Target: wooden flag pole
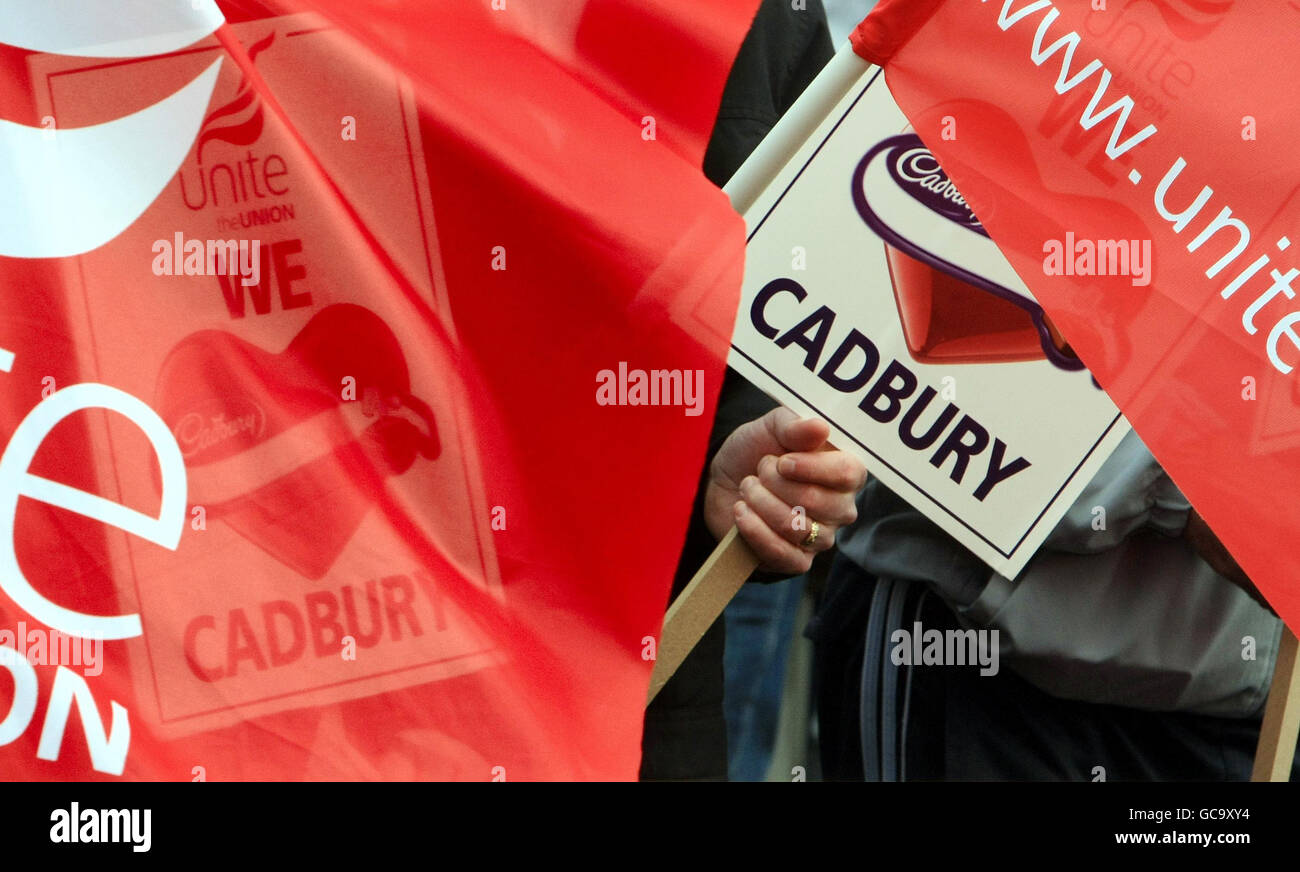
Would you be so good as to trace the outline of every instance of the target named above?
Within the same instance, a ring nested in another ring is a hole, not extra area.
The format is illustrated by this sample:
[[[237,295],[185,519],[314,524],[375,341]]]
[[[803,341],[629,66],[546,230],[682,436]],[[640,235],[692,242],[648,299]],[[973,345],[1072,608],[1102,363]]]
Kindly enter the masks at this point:
[[[734,524],[689,583],[672,603],[665,617],[646,703],[651,702],[760,563],[759,559],[740,536]]]
[[[1295,634],[1288,628],[1284,627],[1257,748],[1251,780],[1256,782],[1289,780],[1300,724],[1300,671],[1297,667],[1300,645]]]

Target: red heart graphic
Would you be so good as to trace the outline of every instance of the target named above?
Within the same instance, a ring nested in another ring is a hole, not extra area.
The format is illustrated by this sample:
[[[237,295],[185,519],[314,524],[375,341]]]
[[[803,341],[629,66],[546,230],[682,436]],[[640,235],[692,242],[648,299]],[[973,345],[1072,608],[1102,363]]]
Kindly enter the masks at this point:
[[[886,243],[886,256],[904,334],[912,356],[922,363],[983,363],[1034,360],[1044,358],[1039,334],[1030,316],[1024,309],[918,260]]]
[[[190,504],[203,506],[209,518],[221,520],[281,562],[310,579],[320,579],[344,549],[389,476],[403,474],[420,454],[433,460],[441,450],[430,407],[410,394],[408,369],[397,337],[379,317],[361,306],[339,303],[318,312],[280,354],[272,354],[222,330],[204,330],[185,337],[169,354],[160,371],[157,408],[179,442],[189,475]]]
[[[985,180],[975,168],[958,165],[969,184],[960,191],[917,134],[908,132],[884,139],[869,149],[855,170],[851,191],[862,219],[884,240],[887,263],[903,330],[911,356],[922,363],[987,363],[1047,359],[1065,370],[1083,366],[1037,302],[1021,290],[975,213],[988,216],[1007,209],[1049,237],[1066,238],[1067,233],[1036,205]],[[991,146],[1023,166],[1037,167],[1027,138],[1000,108],[979,103],[961,115],[970,122],[977,118],[987,123],[968,123],[967,138],[997,136]],[[1102,200],[1055,193],[1055,198],[1107,210],[1109,231],[1124,228],[1132,239],[1144,236],[1140,221],[1126,209],[1109,207]],[[1097,276],[1088,280],[1095,287],[1111,282],[1129,284],[1128,276]],[[915,122],[926,126],[943,117],[930,110]],[[1121,296],[1133,300],[1141,295],[1129,293]]]
[[[1067,184],[1043,176],[1027,135],[1003,108],[983,101],[961,99],[933,105],[911,120],[919,130],[938,130],[945,116],[961,117],[966,123],[962,135],[968,153],[1000,153],[1006,163],[1026,168],[1037,182],[1031,193],[1005,187],[986,175],[981,166],[968,164],[952,153],[944,161],[951,178],[962,178],[961,194],[978,214],[991,221],[996,216],[1033,228],[1033,232],[1003,238],[1001,242],[1022,245],[1024,249],[1004,248],[1004,253],[1042,264],[1044,239],[1064,240],[1071,231],[1080,239],[1150,239],[1152,234],[1137,214],[1116,200],[1070,193]],[[913,307],[914,324],[907,341],[918,361],[968,362],[1021,360],[1024,334],[1016,327],[1016,315],[1003,305],[1012,298],[986,293],[969,283],[970,276],[952,276],[931,268],[924,255],[914,269],[900,263],[917,252],[888,252],[891,271],[902,275],[907,288],[894,287],[905,329],[909,329],[907,307]],[[1128,275],[1056,278],[1079,289],[1060,316],[1069,318],[1076,342],[1092,331],[1092,322],[1127,323],[1144,305],[1154,286],[1135,287]],[[1036,304],[1030,308],[1035,316],[1019,325],[1040,328],[1040,358],[1046,355],[1055,365],[1071,370],[1083,364],[1049,317]],[[1123,331],[1107,352],[1113,356],[1112,367],[1129,355]],[[1089,216],[1087,221],[1065,228],[1053,215]],[[1130,181],[1120,172],[1112,184],[1127,185]],[[1097,149],[1105,140],[1097,138]]]

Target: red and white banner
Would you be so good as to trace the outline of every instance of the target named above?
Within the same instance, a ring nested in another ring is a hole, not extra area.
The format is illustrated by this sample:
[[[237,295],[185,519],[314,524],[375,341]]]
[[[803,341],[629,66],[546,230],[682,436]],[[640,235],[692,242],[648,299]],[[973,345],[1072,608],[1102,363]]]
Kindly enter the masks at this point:
[[[726,75],[756,3],[581,0],[545,4],[338,0],[0,3],[0,433],[0,779],[547,779],[634,778],[651,660],[706,441],[740,284],[743,224],[698,169]],[[632,389],[602,403],[602,372],[656,378],[652,403]]]
[[[1294,628],[1300,618],[1300,553],[1290,545],[1300,536],[1300,517],[1290,496],[1300,488],[1300,317],[1292,243],[1300,213],[1293,137],[1300,129],[1286,95],[1300,87],[1300,67],[1288,62],[1300,11],[1295,5],[1205,0],[1113,0],[1102,4],[1045,0],[883,0],[852,36],[858,54],[883,66],[893,96],[1068,343],[1119,406],[1153,453],[1284,619]]]

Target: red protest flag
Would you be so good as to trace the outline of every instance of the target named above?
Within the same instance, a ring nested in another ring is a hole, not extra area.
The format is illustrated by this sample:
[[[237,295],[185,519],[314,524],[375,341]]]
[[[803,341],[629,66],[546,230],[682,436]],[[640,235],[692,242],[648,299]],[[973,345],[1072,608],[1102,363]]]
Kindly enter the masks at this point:
[[[0,177],[17,195],[0,208],[0,253],[7,446],[0,470],[11,559],[0,587],[0,676],[11,703],[0,729],[0,770],[9,778],[458,778],[462,779],[634,778],[650,660],[701,463],[738,292],[743,248],[742,223],[698,169],[724,79],[756,4],[573,2],[538,16],[525,4],[275,2],[214,4],[175,0],[143,21],[109,3],[75,26],[35,13],[20,26],[0,24],[0,57],[29,83],[3,90]]]
[[[1113,4],[1108,10],[1047,0],[995,3],[884,1],[853,35],[856,52],[883,68],[892,93],[1070,345],[1130,420],[1150,449],[1283,618],[1293,626],[1300,615],[1300,592],[1294,583],[1300,560],[1286,544],[1300,531],[1300,515],[1287,508],[1287,495],[1300,484],[1297,372],[1300,351],[1289,246],[1300,211],[1290,139],[1296,125],[1287,105],[1273,97],[1300,82],[1300,69],[1275,61],[1286,56],[1295,9],[1245,4],[1167,0]]]

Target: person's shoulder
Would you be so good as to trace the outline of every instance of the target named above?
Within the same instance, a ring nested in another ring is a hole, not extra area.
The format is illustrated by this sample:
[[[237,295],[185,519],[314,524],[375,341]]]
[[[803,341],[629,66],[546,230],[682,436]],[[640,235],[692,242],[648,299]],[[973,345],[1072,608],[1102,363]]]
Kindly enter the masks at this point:
[[[827,17],[821,0],[762,0],[741,53],[745,53],[746,46],[755,53],[764,53],[770,57],[796,59],[808,53],[811,48],[824,46],[827,57],[831,54]]]
[[[754,117],[774,124],[833,53],[824,10],[820,1],[763,0],[739,50],[722,96],[721,117]]]

